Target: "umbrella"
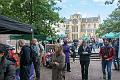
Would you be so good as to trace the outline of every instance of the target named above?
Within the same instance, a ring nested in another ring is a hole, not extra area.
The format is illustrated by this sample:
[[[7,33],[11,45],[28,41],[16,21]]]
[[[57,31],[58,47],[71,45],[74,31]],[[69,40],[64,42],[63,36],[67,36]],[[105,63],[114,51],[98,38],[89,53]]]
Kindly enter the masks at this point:
[[[101,37],[103,38],[106,38],[106,35],[109,33],[105,34]]]
[[[119,38],[120,34],[120,32],[119,32],[115,34],[115,38]]]
[[[114,38],[115,38],[115,33],[111,32],[109,33],[108,33],[102,36],[102,38],[111,38],[109,39]]]
[[[89,36],[84,35],[80,38],[85,41],[89,41],[90,40]]]
[[[59,38],[65,38],[67,36],[65,34],[61,34],[56,36]]]

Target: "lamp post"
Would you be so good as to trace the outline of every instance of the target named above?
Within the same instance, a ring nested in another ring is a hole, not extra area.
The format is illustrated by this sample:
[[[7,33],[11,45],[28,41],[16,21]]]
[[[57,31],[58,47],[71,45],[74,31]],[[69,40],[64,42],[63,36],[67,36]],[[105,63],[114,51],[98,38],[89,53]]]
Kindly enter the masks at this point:
[[[33,9],[32,8],[33,4],[33,0],[31,0],[30,3],[30,22],[31,26],[33,22],[32,20],[33,16]],[[34,30],[32,28],[32,38],[34,38]]]

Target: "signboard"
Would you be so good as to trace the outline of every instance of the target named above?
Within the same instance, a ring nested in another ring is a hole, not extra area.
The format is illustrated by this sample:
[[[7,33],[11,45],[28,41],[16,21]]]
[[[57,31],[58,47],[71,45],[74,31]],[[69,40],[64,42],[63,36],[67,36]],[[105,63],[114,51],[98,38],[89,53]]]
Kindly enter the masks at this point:
[[[46,48],[45,46],[46,50],[46,52],[54,52],[55,48],[55,44],[46,44]]]

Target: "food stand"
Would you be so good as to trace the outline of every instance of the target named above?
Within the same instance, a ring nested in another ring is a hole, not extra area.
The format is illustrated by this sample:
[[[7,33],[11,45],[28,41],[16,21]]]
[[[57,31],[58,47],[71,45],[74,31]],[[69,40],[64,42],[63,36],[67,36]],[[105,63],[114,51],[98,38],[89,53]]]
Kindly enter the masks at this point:
[[[42,57],[42,64],[47,67],[50,67],[50,63],[52,55],[54,54],[55,44],[46,44],[45,47],[45,53]]]
[[[24,24],[14,20],[2,15],[0,15],[0,34],[28,34],[32,35],[32,31],[34,30],[32,30],[32,26],[28,24]],[[7,54],[10,55],[8,54],[12,54],[12,59],[13,57],[16,61],[16,79],[19,80],[20,80],[19,73],[19,69],[20,65],[19,64],[20,60],[19,62],[20,58],[19,60],[18,54],[14,54],[13,51],[11,51]]]

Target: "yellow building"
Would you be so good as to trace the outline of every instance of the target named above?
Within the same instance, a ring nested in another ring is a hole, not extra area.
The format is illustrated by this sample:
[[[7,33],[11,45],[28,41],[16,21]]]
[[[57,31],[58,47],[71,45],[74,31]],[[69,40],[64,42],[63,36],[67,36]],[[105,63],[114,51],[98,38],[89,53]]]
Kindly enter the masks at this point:
[[[100,21],[100,16],[96,17],[95,17],[81,18],[83,17],[79,14],[74,14],[70,16],[70,19],[67,19],[64,24],[66,28],[66,32],[65,32],[69,39],[72,40],[76,39],[79,40],[83,34],[85,34],[89,36],[90,37],[95,37],[95,32],[98,27],[99,27]]]

